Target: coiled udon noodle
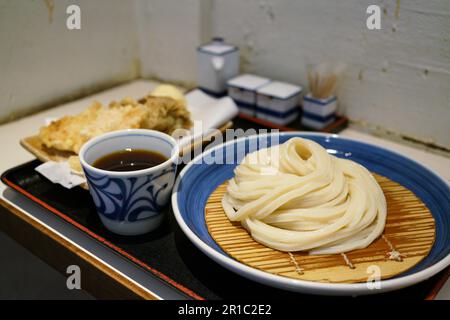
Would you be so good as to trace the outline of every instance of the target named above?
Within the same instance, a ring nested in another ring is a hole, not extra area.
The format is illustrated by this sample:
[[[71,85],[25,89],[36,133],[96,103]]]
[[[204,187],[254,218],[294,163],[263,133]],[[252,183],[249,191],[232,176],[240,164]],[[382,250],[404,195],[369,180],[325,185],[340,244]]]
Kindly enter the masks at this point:
[[[240,165],[235,168],[235,176],[229,182],[226,193],[222,200],[223,208],[230,221],[240,221],[256,241],[274,249],[285,251],[307,251],[311,254],[325,254],[342,253],[369,246],[384,230],[386,215],[386,202],[383,192],[373,176],[366,168],[352,161],[332,156],[320,145],[310,140],[299,138],[292,138],[283,144],[251,153],[246,156]]]

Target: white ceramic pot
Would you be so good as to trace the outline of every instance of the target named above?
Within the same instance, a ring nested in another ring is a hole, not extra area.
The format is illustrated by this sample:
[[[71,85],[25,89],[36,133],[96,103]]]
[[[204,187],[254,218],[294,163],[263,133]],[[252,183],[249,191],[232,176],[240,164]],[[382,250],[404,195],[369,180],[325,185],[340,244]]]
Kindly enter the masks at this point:
[[[220,38],[215,38],[210,43],[200,46],[197,50],[198,78],[198,87],[206,92],[217,96],[226,94],[226,82],[230,79],[238,75],[239,71],[239,49],[233,45],[227,44]]]

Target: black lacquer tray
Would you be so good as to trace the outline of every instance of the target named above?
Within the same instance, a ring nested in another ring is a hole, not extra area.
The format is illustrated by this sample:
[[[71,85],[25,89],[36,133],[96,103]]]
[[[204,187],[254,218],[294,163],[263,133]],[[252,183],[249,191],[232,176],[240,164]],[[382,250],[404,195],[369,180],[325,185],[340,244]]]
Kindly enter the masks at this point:
[[[78,187],[69,190],[51,182],[33,169],[41,163],[35,160],[13,168],[3,173],[1,179],[5,184],[46,208],[63,220],[86,233],[94,239],[132,262],[147,272],[157,276],[190,299],[281,299],[285,300],[302,299],[316,299],[322,297],[305,295],[271,288],[248,280],[223,268],[208,258],[192,245],[179,228],[173,216],[170,206],[166,208],[166,219],[162,227],[155,232],[143,236],[131,237],[116,236],[104,228],[97,215],[88,191]],[[372,299],[388,299],[405,298],[420,299],[433,298],[436,293],[438,285],[446,275],[446,270],[428,280],[412,287],[389,293],[371,296]],[[333,299],[354,299],[343,297],[339,298],[333,297]],[[355,299],[366,299],[369,297],[359,297]]]

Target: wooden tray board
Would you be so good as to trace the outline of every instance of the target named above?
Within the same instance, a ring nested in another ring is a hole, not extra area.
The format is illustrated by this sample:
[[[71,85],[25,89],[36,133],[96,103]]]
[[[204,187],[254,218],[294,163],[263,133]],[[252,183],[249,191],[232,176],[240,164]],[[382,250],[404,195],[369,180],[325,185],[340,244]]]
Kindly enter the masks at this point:
[[[316,130],[302,126],[301,123],[301,117],[298,117],[289,124],[284,126],[276,124],[272,122],[255,117],[249,115],[244,113],[239,113],[239,118],[243,119],[264,127],[268,128],[277,129],[281,131],[313,131],[329,133],[337,133],[347,127],[348,123],[348,118],[344,116],[336,116],[336,120],[332,123],[322,129]]]
[[[216,242],[225,252],[238,261],[254,268],[270,273],[291,278],[318,282],[337,283],[349,283],[366,282],[373,271],[368,267],[375,265],[379,267],[381,279],[391,278],[406,271],[411,268],[427,256],[433,245],[435,237],[435,222],[431,213],[423,202],[413,193],[399,184],[385,177],[374,174],[383,190],[387,200],[388,212],[385,229],[382,236],[365,249],[360,249],[349,252],[344,255],[309,255],[303,252],[294,252],[290,253],[278,251],[267,247],[253,240],[247,231],[237,222],[230,222],[222,208],[221,200],[226,190],[227,182],[220,185],[210,196],[205,207],[205,218],[209,233]],[[389,257],[393,250],[401,254],[398,260]]]
[[[58,162],[61,161],[65,161],[71,156],[76,155],[75,153],[67,151],[62,151],[52,148],[48,148],[44,146],[41,140],[38,135],[34,135],[26,138],[21,139],[20,142],[21,146],[34,155],[42,162],[50,161],[54,161]]]

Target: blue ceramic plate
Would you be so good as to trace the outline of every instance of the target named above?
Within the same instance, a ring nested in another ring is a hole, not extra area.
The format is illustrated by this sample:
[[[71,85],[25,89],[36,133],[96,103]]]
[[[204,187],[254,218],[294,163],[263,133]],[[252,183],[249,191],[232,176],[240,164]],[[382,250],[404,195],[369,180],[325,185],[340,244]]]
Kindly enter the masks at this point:
[[[405,287],[425,280],[450,265],[450,188],[449,183],[419,163],[398,153],[373,145],[333,135],[293,132],[288,133],[251,136],[231,141],[208,150],[191,161],[180,173],[172,195],[172,204],[176,219],[184,232],[193,243],[208,256],[223,266],[243,276],[258,282],[280,288],[306,293],[344,295],[353,295],[385,292]],[[413,268],[398,276],[381,282],[381,290],[370,290],[365,283],[347,284],[333,284],[291,279],[271,274],[252,268],[237,261],[228,255],[217,245],[208,232],[204,216],[204,208],[209,195],[221,184],[233,176],[233,170],[237,164],[236,160],[241,160],[245,154],[271,145],[284,142],[295,136],[307,138],[315,141],[327,149],[329,153],[339,157],[348,158],[361,164],[371,171],[389,178],[401,184],[412,191],[425,203],[432,213],[436,222],[436,240],[428,256]]]

